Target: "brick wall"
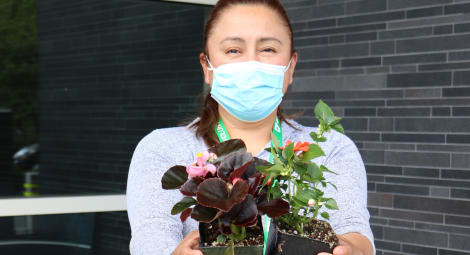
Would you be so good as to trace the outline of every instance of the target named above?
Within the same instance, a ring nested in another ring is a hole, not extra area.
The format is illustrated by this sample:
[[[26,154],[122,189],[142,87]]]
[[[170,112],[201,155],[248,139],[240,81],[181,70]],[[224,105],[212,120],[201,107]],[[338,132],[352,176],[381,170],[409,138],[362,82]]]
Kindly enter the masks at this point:
[[[283,108],[289,112],[306,111],[300,122],[309,125],[313,124],[313,106],[317,99],[321,98],[334,107],[335,112],[344,117],[343,122],[348,135],[357,143],[365,162],[368,176],[369,202],[372,227],[376,238],[377,254],[429,254],[452,255],[469,254],[470,246],[470,1],[434,0],[323,0],[293,1],[283,0],[293,24],[296,46],[300,59],[296,70],[294,82]]]
[[[129,163],[134,149],[140,139],[154,129],[164,127],[173,126],[185,120],[187,116],[196,112],[195,98],[200,92],[203,84],[198,57],[201,48],[204,17],[204,6],[177,4],[154,1],[130,0],[91,0],[69,1],[39,0],[38,5],[40,88],[41,194],[107,192],[125,192]],[[104,213],[98,215],[95,233],[95,254],[128,254],[130,231],[126,213]]]

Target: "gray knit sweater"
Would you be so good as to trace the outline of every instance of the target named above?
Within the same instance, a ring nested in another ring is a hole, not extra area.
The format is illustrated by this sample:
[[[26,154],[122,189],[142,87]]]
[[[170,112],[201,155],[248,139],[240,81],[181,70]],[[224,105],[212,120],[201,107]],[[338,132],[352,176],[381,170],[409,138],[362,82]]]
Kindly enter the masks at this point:
[[[188,165],[194,162],[196,153],[206,151],[207,147],[201,139],[196,138],[194,131],[186,127],[175,127],[155,130],[143,138],[138,144],[134,152],[130,166],[127,185],[127,205],[132,234],[130,245],[130,252],[134,255],[147,255],[170,254],[184,237],[190,232],[197,229],[198,223],[189,217],[183,224],[177,216],[170,215],[171,207],[182,198],[182,194],[177,190],[162,190],[161,177],[167,169],[174,165]],[[367,209],[367,186],[365,169],[360,155],[354,143],[347,137],[335,131],[326,134],[327,141],[320,144],[326,155],[314,160],[318,164],[323,164],[338,175],[325,173],[325,178],[335,184],[338,190],[329,186],[324,189],[325,197],[335,198],[340,209],[335,211],[324,208],[330,215],[330,223],[337,234],[343,234],[351,232],[358,232],[364,235],[373,243],[373,236],[369,223],[369,213]],[[313,142],[309,135],[315,128],[302,126],[294,121],[290,121],[299,131],[282,122],[283,144],[288,140]],[[257,157],[269,160],[269,155],[268,151],[262,151]],[[269,142],[266,147],[270,146]]]

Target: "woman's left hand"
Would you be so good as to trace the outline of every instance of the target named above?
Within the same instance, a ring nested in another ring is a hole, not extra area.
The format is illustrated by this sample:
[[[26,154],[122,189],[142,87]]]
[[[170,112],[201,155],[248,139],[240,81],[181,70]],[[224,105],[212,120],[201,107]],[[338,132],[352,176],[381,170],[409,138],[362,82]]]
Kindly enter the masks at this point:
[[[338,246],[334,248],[332,255],[364,255],[369,254],[364,252],[363,247],[359,247],[353,244],[353,243],[350,238],[345,238],[349,235],[349,236],[354,235],[353,240],[359,237],[355,235],[359,235],[361,234],[355,233],[351,233],[351,234],[347,234],[343,236],[339,235],[337,235],[337,236],[339,240],[339,244]],[[327,253],[323,252],[322,253],[318,253],[318,255],[331,255],[331,253]],[[365,237],[361,235],[362,236],[358,238],[365,238]],[[366,249],[369,248],[368,246]]]

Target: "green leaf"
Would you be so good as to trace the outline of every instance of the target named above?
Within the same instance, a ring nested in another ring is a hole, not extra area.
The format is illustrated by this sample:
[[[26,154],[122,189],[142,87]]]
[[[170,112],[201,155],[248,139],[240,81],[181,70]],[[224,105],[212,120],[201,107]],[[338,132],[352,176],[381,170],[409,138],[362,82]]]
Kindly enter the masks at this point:
[[[285,147],[282,152],[282,156],[288,161],[291,159],[294,154],[293,150],[294,146],[294,143],[291,143]]]
[[[342,125],[338,123],[339,124],[337,124],[333,126],[331,126],[331,128],[343,134],[344,134],[344,129]]]
[[[337,173],[328,169],[326,166],[322,165],[321,164],[320,168],[322,171],[331,173],[337,175]]]
[[[312,139],[318,143],[321,142],[325,142],[326,140],[326,138],[325,137],[321,137],[316,134],[315,132],[311,132],[310,135]]]
[[[306,189],[298,191],[295,197],[296,198],[306,204],[308,204],[308,201],[311,199],[315,199],[315,193],[313,191]]]
[[[161,180],[163,189],[176,189],[181,187],[188,179],[188,175],[186,171],[186,166],[176,165],[167,170],[164,174]]]
[[[312,163],[313,164],[309,164],[307,170],[308,175],[310,176],[312,180],[319,180],[322,176],[323,175],[322,171],[316,164]]]
[[[171,214],[174,215],[180,213],[188,208],[193,205],[197,204],[197,202],[194,198],[190,197],[184,197],[183,199],[174,205],[171,211]]]
[[[325,205],[328,209],[337,210],[338,210],[338,207],[336,201],[333,199],[328,199],[325,204]]]
[[[216,243],[223,244],[225,243],[227,239],[226,235],[222,234],[220,234],[219,236],[218,234],[216,241],[218,242]]]
[[[328,212],[322,212],[321,215],[322,217],[328,220],[329,220],[329,216]]]
[[[311,160],[321,156],[325,156],[325,154],[319,145],[315,144],[309,144],[309,150],[303,154],[303,156],[302,161],[306,162],[311,161]]]
[[[314,109],[314,110],[316,117],[319,121],[323,121],[327,123],[328,124],[335,120],[334,118],[335,118],[333,111],[330,108],[330,107],[321,100],[319,100]]]
[[[332,186],[337,190],[337,186],[334,184],[328,181],[327,183],[331,185]]]

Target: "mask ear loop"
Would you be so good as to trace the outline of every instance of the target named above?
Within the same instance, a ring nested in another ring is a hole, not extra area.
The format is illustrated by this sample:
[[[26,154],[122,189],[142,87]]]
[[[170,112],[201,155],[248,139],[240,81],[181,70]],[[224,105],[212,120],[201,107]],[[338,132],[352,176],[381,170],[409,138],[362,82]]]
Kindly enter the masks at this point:
[[[207,55],[205,55],[207,61],[210,67],[207,69],[213,71],[215,69],[210,62]]]
[[[285,73],[289,68],[292,60],[292,57],[289,62],[288,63],[288,64],[284,70]],[[207,56],[206,55],[206,57],[207,57]]]

